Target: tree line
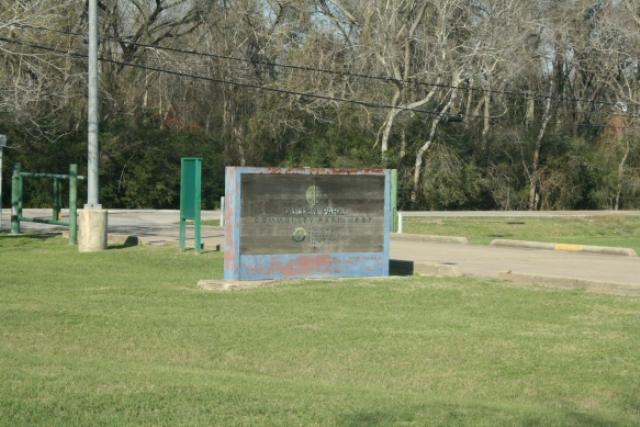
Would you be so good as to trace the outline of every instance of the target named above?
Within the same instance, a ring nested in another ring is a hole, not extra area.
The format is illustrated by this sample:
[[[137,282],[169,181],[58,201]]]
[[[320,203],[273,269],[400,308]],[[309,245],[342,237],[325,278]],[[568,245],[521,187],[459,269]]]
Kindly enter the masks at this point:
[[[108,207],[176,208],[179,195],[179,158],[185,156],[203,156],[205,207],[213,207],[224,189],[224,165],[338,167],[386,167],[398,169],[401,209],[621,209],[640,208],[640,4],[634,0],[532,0],[100,0],[101,146],[101,202]],[[86,0],[0,0],[0,131],[10,137],[11,149],[6,151],[5,182],[9,181],[12,164],[20,160],[25,170],[63,171],[73,162],[86,169]],[[33,182],[27,190],[30,206],[48,205],[49,184]]]

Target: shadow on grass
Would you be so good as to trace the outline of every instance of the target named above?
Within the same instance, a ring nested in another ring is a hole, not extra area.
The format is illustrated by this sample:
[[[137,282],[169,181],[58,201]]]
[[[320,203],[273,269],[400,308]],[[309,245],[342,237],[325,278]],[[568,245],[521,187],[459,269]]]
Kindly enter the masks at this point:
[[[107,249],[110,250],[115,250],[124,249],[137,246],[140,245],[140,241],[138,237],[136,236],[128,236],[123,243],[119,244],[109,245]]]
[[[220,253],[222,252],[220,246],[221,245],[217,245],[212,248],[205,249],[203,246],[203,249],[199,253],[194,249],[196,248],[189,247],[191,248],[186,248],[180,252],[184,254],[192,254],[201,255],[213,253]]]
[[[375,411],[350,413],[338,416],[336,424],[342,426],[360,426],[417,425],[431,424],[440,425],[514,425],[535,426],[551,424],[589,426],[620,426],[627,425],[625,421],[605,418],[596,414],[590,414],[570,410],[550,412],[541,407],[538,412],[530,411],[524,411],[516,406],[512,410],[476,404],[465,405],[445,404],[433,404],[424,406],[400,408],[396,411]]]
[[[414,262],[406,260],[401,260],[389,259],[389,276],[412,276],[414,273]]]

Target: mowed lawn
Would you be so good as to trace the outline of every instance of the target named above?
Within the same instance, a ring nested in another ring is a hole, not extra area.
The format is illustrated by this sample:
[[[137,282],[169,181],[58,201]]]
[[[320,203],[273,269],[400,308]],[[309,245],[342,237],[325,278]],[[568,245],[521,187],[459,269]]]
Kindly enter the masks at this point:
[[[491,240],[499,238],[508,239],[584,244],[589,245],[631,247],[640,253],[640,215],[636,216],[603,216],[560,218],[501,218],[497,217],[467,218],[414,218],[410,217],[405,219],[404,229],[405,233],[461,236],[469,238],[472,244],[489,244]]]
[[[213,293],[197,289],[196,280],[222,276],[221,254],[181,254],[174,248],[117,248],[97,254],[79,254],[62,239],[0,238],[0,424],[13,426],[130,425],[474,425],[640,425],[640,299],[529,287],[521,288],[497,282],[462,279],[411,278],[388,280],[309,281],[248,291]]]

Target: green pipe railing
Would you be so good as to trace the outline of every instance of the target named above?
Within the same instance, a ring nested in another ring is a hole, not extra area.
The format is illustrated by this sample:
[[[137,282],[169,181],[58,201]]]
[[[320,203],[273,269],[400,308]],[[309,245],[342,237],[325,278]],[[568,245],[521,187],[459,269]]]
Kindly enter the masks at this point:
[[[83,180],[85,177],[77,175],[77,165],[72,163],[69,167],[69,174],[57,174],[43,173],[23,172],[19,162],[14,167],[12,178],[12,201],[11,234],[20,234],[21,230],[21,222],[30,222],[64,226],[69,227],[69,243],[73,245],[77,244],[77,196],[78,180]],[[22,215],[23,207],[24,178],[48,178],[53,179],[53,198],[52,219],[27,217]],[[65,222],[60,220],[60,214],[62,207],[62,180],[69,180],[69,220]]]

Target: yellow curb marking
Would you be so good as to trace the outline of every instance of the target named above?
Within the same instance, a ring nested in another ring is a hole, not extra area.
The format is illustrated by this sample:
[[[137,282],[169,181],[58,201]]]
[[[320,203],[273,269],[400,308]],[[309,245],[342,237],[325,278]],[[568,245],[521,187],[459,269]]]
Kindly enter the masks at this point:
[[[579,252],[584,250],[584,246],[582,245],[570,244],[555,244],[554,249],[557,251]]]

